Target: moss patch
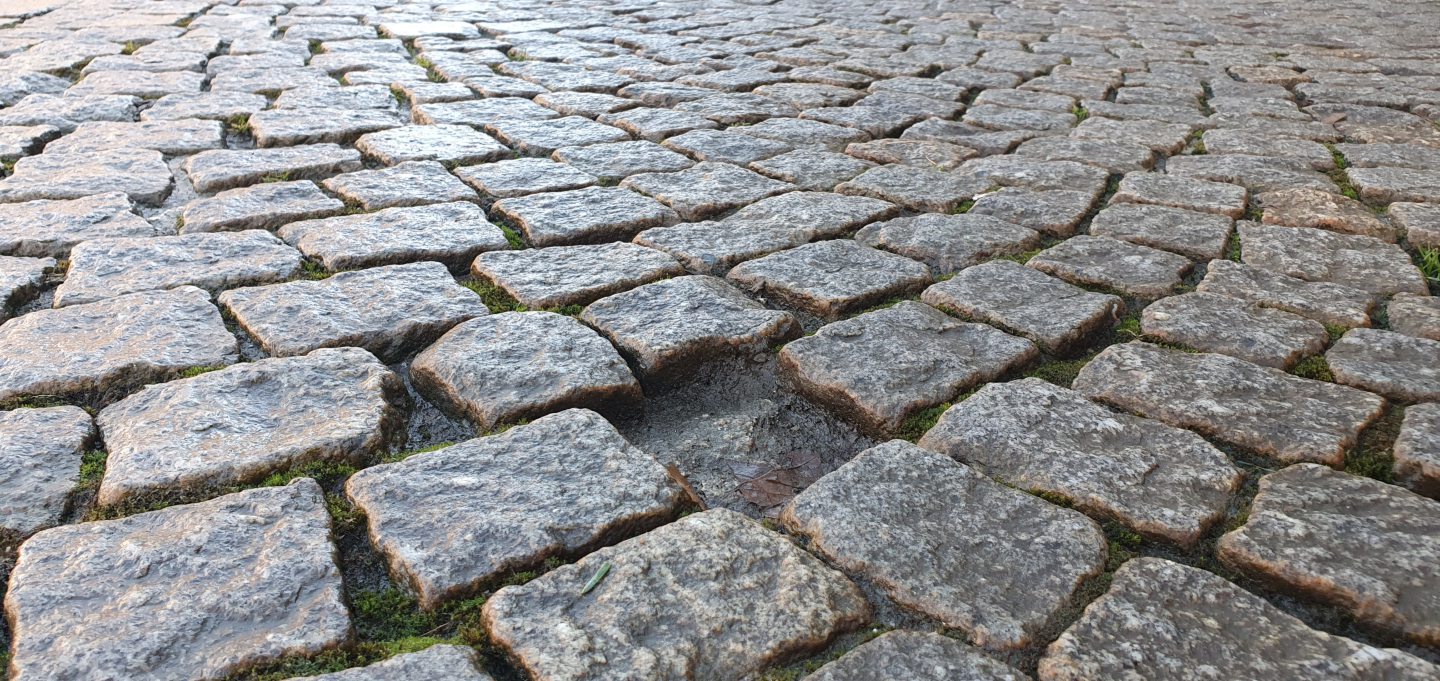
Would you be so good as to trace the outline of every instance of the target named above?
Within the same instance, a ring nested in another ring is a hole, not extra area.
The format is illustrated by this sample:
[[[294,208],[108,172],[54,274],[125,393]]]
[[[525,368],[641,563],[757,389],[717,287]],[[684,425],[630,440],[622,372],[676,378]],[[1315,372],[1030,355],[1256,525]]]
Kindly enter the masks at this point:
[[[1323,355],[1316,355],[1304,359],[1299,362],[1288,373],[1304,378],[1328,382],[1333,382],[1334,378],[1327,361]]]
[[[1352,474],[1371,478],[1388,483],[1393,482],[1393,470],[1394,464],[1393,447],[1403,422],[1404,408],[1399,406],[1391,406],[1375,423],[1362,432],[1356,445],[1345,456],[1345,470]]]

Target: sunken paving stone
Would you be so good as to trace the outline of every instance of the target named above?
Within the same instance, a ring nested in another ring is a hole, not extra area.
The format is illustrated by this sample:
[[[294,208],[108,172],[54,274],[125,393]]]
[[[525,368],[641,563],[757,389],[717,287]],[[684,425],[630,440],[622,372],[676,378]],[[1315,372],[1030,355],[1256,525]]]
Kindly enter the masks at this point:
[[[635,244],[621,242],[595,245],[567,246],[484,253],[473,261],[473,275],[492,281],[523,305],[532,308],[557,308],[572,305],[584,305],[600,298],[664,278],[682,275],[685,271],[675,259],[662,251]]]
[[[1237,185],[1155,173],[1128,173],[1121,181],[1111,203],[1131,203],[1156,205],[1221,215],[1238,220],[1244,215],[1247,204],[1245,188]]]
[[[532,158],[519,158],[458,168],[454,172],[460,179],[487,197],[507,198],[545,192],[556,192],[582,188],[596,184],[600,179],[569,165],[548,159]]]
[[[481,670],[481,661],[473,648],[449,644],[436,644],[418,652],[401,654],[370,665],[317,676],[298,677],[291,681],[402,681],[406,679],[445,679],[455,681],[493,681],[492,677]]]
[[[624,130],[579,116],[570,116],[549,120],[504,119],[486,125],[486,130],[500,141],[516,149],[519,153],[529,156],[548,156],[559,148],[603,143],[629,141],[632,137]]]
[[[258,360],[147,388],[101,411],[97,420],[109,454],[97,502],[108,506],[147,495],[179,490],[208,491],[229,485],[252,483],[275,472],[321,462],[360,465],[402,440],[404,392],[402,380],[369,353],[358,348],[319,349],[305,356]]]
[[[343,201],[327,196],[310,180],[297,180],[266,183],[222,191],[213,197],[200,199],[188,203],[181,214],[180,231],[185,234],[201,232],[236,231],[259,229],[275,229],[292,221],[325,217],[340,213],[346,207]]]
[[[219,303],[235,318],[239,326],[256,339],[264,351],[273,356],[298,356],[319,348],[351,346],[365,348],[386,362],[393,362],[431,342],[459,322],[489,313],[476,294],[457,284],[441,262],[419,262],[340,273],[326,279],[233,289],[219,295]]]
[[[984,215],[951,215],[928,213],[913,217],[903,217],[866,226],[855,234],[855,240],[863,244],[895,253],[925,263],[938,275],[952,274],[993,258],[1019,254],[1038,247],[1042,241],[1039,233],[1025,227]]]
[[[210,193],[259,183],[269,178],[280,178],[284,180],[323,179],[332,175],[360,170],[362,166],[360,153],[330,143],[268,149],[240,150],[216,150],[199,153],[187,159],[183,167],[197,192]]]
[[[887,165],[873,168],[835,187],[835,191],[842,194],[872,197],[888,201],[915,211],[945,213],[953,212],[964,202],[987,190],[992,185],[987,181],[960,174],[902,165]]]
[[[48,275],[56,269],[57,261],[53,258],[40,258],[0,256],[0,322],[2,322],[37,295],[45,284]]]
[[[891,631],[855,648],[837,660],[826,664],[814,673],[805,677],[805,681],[867,681],[884,678],[902,678],[914,681],[1022,681],[1028,678],[1022,672],[992,658],[961,641],[939,634],[908,631]]]
[[[1101,332],[1111,327],[1124,313],[1125,305],[1118,296],[1090,292],[1014,262],[998,260],[962,270],[952,278],[933,285],[922,294],[922,300],[929,305],[998,327],[1031,340],[1050,353],[1064,356],[1083,346]]]
[[[1066,190],[1053,190],[1043,191],[1012,187],[1007,187],[978,195],[968,214],[989,216],[1017,224],[1048,235],[1062,238],[1072,236],[1080,224],[1089,214],[1096,201],[1094,196],[1086,192]]]
[[[75,406],[0,411],[0,500],[0,530],[22,536],[59,523],[67,507],[69,495],[79,481],[82,455],[94,440],[94,428],[89,414]]]
[[[860,590],[845,577],[771,531],[737,513],[718,509],[694,514],[561,567],[523,585],[502,588],[485,602],[482,619],[493,640],[537,680],[656,678],[741,678],[774,664],[822,649],[835,635],[861,626],[871,614]],[[603,565],[611,565],[603,580],[587,595],[578,595]]]
[[[1406,408],[1401,428],[1394,445],[1394,475],[1397,483],[1432,498],[1440,499],[1440,403],[1427,403]]]
[[[453,202],[414,207],[389,208],[371,213],[347,215],[288,223],[277,231],[279,237],[330,272],[420,261],[442,262],[454,271],[464,271],[475,257],[484,252],[507,249],[510,245],[501,229],[489,222],[483,209],[470,202]]]
[[[1161,341],[1239,358],[1263,366],[1287,370],[1302,358],[1322,352],[1328,341],[1328,334],[1323,324],[1296,314],[1237,298],[1208,292],[1192,292],[1159,300],[1145,308],[1141,317],[1141,328],[1146,335]]]
[[[394,165],[409,161],[437,161],[450,164],[482,163],[509,157],[512,151],[488,136],[468,126],[467,125],[414,125],[368,133],[357,139],[355,147],[367,156],[387,165]]]
[[[647,228],[672,224],[679,221],[678,215],[668,207],[652,198],[622,187],[589,187],[575,190],[540,194],[504,199],[495,203],[492,208],[494,214],[516,226],[531,246],[540,247],[624,240]]]
[[[1418,338],[1440,341],[1440,297],[1422,296],[1409,293],[1399,293],[1392,298],[1387,307],[1387,314],[1390,330]]]
[[[840,153],[806,148],[783,153],[767,159],[753,162],[748,167],[765,176],[790,183],[805,191],[829,191],[841,183],[850,180],[875,167],[875,163]]]
[[[1316,190],[1300,188],[1260,194],[1255,200],[1263,212],[1262,223],[1275,225],[1327,229],[1333,231],[1374,237],[1392,243],[1397,240],[1400,230],[1382,220],[1361,202],[1346,197]]]
[[[367,133],[398,127],[403,123],[393,112],[377,109],[304,108],[300,109],[275,109],[258,112],[250,117],[249,122],[257,147],[272,147],[319,143],[349,143]]]
[[[673,377],[687,373],[698,365],[721,356],[758,351],[799,336],[801,332],[800,323],[790,313],[767,309],[721,279],[707,276],[684,276],[651,283],[598,300],[587,307],[580,318],[610,339],[645,377]]]
[[[129,294],[85,305],[31,312],[0,325],[0,400],[39,395],[95,394],[106,402],[141,384],[172,379],[190,368],[228,365],[238,360],[236,338],[227,330],[208,293],[195,287],[184,286],[176,289]]]
[[[877,310],[822,327],[817,333],[784,346],[779,356],[780,370],[804,395],[877,432],[896,432],[912,414],[947,401],[967,389],[991,380],[1039,356],[1032,342],[1006,334],[987,325],[962,322],[920,302],[904,301],[893,307]]]
[[[1215,678],[1284,681],[1307,681],[1319,678],[1365,680],[1419,681],[1440,675],[1440,668],[1400,650],[1377,648],[1314,629],[1266,601],[1212,573],[1159,558],[1142,557],[1128,561],[1118,569],[1108,592],[1086,608],[1081,618],[1048,647],[1039,664],[1039,678],[1045,681],[1193,678],[1202,672]]]
[[[1224,216],[1153,205],[1121,203],[1111,205],[1095,215],[1090,226],[1090,235],[1106,236],[1141,245],[1168,251],[1199,260],[1223,258],[1234,221]]]
[[[833,320],[890,299],[914,295],[933,280],[930,271],[926,265],[902,256],[871,248],[853,240],[837,239],[816,242],[742,263],[729,271],[727,279],[743,289],[772,302],[804,311],[827,320]]]
[[[1111,411],[1074,392],[1034,377],[1012,382],[991,384],[949,409],[918,444],[945,454],[1002,482],[1024,490],[1059,495],[1083,511],[1101,519],[1114,519],[1143,534],[1189,547],[1199,541],[1212,525],[1224,517],[1231,494],[1238,489],[1244,476],[1222,453],[1196,434],[1147,419]]]
[[[1286,373],[1220,354],[1188,353],[1139,342],[1111,346],[1083,367],[1073,382],[1074,389],[1097,401],[1253,451],[1282,463],[1315,462],[1341,466],[1345,452],[1357,442],[1359,432],[1379,417],[1386,402],[1378,396],[1341,385],[1295,377]]]
[[[1358,190],[1361,200],[1379,203],[1404,202],[1440,202],[1440,170],[1432,169],[1421,170],[1406,168],[1352,168],[1347,171],[1349,178]]]
[[[727,163],[703,162],[683,171],[671,173],[648,173],[630,176],[619,185],[650,196],[674,210],[683,219],[689,221],[698,220],[794,189],[793,185],[766,177]]]
[[[439,161],[408,161],[386,168],[358,171],[325,179],[322,184],[347,202],[358,205],[365,211],[480,199],[474,190],[452,174]]]
[[[1276,586],[1340,608],[1365,625],[1432,647],[1440,641],[1440,569],[1434,537],[1440,533],[1440,504],[1395,486],[1313,464],[1298,464],[1263,477],[1244,525],[1219,539],[1217,556],[1229,567]]]
[[[177,506],[115,520],[77,524],[44,531],[27,541],[11,574],[5,607],[14,631],[10,669],[18,679],[147,678],[159,681],[225,677],[244,668],[296,653],[317,653],[347,641],[351,627],[330,537],[330,521],[322,491],[314,481],[304,477],[288,485],[244,491],[202,503]]]
[[[16,202],[43,199],[78,199],[111,192],[121,192],[137,203],[157,205],[168,197],[173,187],[174,179],[160,151],[122,148],[70,153],[43,154],[22,158],[15,164],[13,174],[0,181],[0,202]]]
[[[289,279],[301,270],[301,254],[266,231],[252,230],[240,232],[201,233],[147,238],[101,238],[81,243],[71,250],[69,270],[54,296],[54,307],[86,303],[134,292],[189,286],[195,286],[214,293],[230,288],[271,283]]]
[[[1244,263],[1308,281],[1325,281],[1381,294],[1408,292],[1424,295],[1429,291],[1424,276],[1399,246],[1366,236],[1343,234],[1320,229],[1287,227],[1241,221],[1238,226]]]
[[[416,357],[410,371],[418,391],[448,412],[467,419],[486,432],[503,423],[510,423],[577,406],[606,411],[640,400],[640,388],[622,357],[604,338],[575,319],[550,312],[510,312],[473,319],[456,326]]]
[[[1031,644],[1047,620],[1066,605],[1084,580],[1101,572],[1106,558],[1106,541],[1097,524],[1083,515],[999,484],[978,471],[945,456],[902,441],[892,441],[867,450],[801,492],[782,512],[781,521],[788,529],[812,539],[812,548],[845,570],[866,576],[904,607],[915,609],[965,633],[980,646],[1011,650]]]
[[[695,164],[689,158],[649,141],[644,140],[561,148],[552,155],[556,161],[563,162],[577,172],[596,177],[599,181],[616,183],[628,176],[643,173],[663,173],[684,170]]]
[[[1213,260],[1208,264],[1204,279],[1197,286],[1196,291],[1220,294],[1256,303],[1263,307],[1269,307],[1287,311],[1327,324],[1348,328],[1370,325],[1370,315],[1376,304],[1376,296],[1364,290],[1327,282],[1311,282],[1242,263],[1225,260]]]
[[[1183,256],[1109,237],[1081,235],[1062,242],[1036,255],[1027,262],[1028,266],[1078,285],[1099,286],[1144,300],[1154,300],[1170,294],[1192,267],[1191,261]]]
[[[1421,402],[1440,401],[1440,342],[1377,329],[1360,328],[1350,330],[1326,352],[1326,357],[1337,383],[1356,387],[1400,400]]]
[[[359,472],[347,480],[346,493],[366,515],[371,538],[395,577],[415,590],[423,608],[435,608],[446,601],[472,593],[506,575],[540,566],[549,558],[579,556],[661,524],[675,515],[684,493],[655,459],[626,441],[602,416],[586,409],[568,409],[495,435],[472,440]]]

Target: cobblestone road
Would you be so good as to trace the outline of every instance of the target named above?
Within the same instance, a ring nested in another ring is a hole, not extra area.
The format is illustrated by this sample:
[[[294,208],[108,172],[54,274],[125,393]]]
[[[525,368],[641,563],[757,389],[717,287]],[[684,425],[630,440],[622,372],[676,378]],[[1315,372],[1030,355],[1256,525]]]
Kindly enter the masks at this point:
[[[882,2],[631,0],[0,0],[0,582],[5,582],[1,666],[12,681],[167,679],[492,680],[1430,680],[1440,678],[1440,310],[1440,5],[1427,1],[886,0]]]

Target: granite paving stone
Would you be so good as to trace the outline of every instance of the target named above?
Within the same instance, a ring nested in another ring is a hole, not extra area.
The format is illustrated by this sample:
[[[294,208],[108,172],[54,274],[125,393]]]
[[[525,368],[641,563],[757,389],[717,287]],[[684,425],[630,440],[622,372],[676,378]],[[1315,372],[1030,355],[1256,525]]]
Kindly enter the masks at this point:
[[[648,173],[632,175],[619,185],[651,197],[672,209],[684,220],[691,221],[702,219],[793,189],[791,184],[768,178],[754,172],[727,163],[701,162],[685,170],[672,173]]]
[[[360,170],[362,166],[360,152],[333,144],[316,144],[266,149],[205,151],[189,157],[184,164],[185,172],[197,192],[210,193],[260,183],[269,178],[283,178],[287,180],[321,180],[332,175]]]
[[[661,251],[640,245],[622,242],[596,245],[566,246],[485,253],[474,259],[472,272],[502,288],[520,303],[530,308],[543,309],[587,304],[600,298],[664,278],[684,274],[684,270],[674,258]]]
[[[843,182],[853,179],[870,169],[876,167],[875,163],[838,152],[807,148],[802,148],[750,163],[749,168],[765,176],[793,184],[800,189],[811,191],[830,191]]]
[[[568,116],[551,120],[503,119],[487,124],[484,129],[501,142],[528,156],[548,156],[559,148],[628,141],[632,138],[625,130],[593,121],[579,116]]]
[[[279,237],[330,272],[422,261],[439,261],[454,271],[463,272],[480,253],[511,248],[504,233],[488,220],[482,208],[470,202],[452,202],[424,206],[388,208],[371,213],[345,215],[287,223],[276,231]]]
[[[511,150],[488,136],[467,126],[450,124],[446,125],[413,125],[364,134],[355,141],[356,148],[370,158],[391,166],[410,161],[437,161],[449,164],[470,164],[488,162],[510,157]]]
[[[1400,202],[1389,205],[1387,212],[1393,224],[1404,229],[1407,241],[1418,248],[1440,249],[1440,206],[1422,203]]]
[[[494,204],[492,214],[509,221],[521,231],[529,245],[536,247],[606,242],[627,239],[644,229],[676,223],[680,219],[676,212],[654,199],[622,187],[589,187],[575,190],[530,195],[499,200]]]
[[[93,238],[157,236],[165,233],[133,212],[131,200],[123,192],[108,192],[71,200],[38,200],[0,205],[0,254],[31,257],[65,257],[74,245]]]
[[[1399,293],[1392,297],[1387,306],[1387,316],[1390,330],[1418,338],[1440,341],[1440,297],[1424,296],[1408,293]]]
[[[814,673],[805,677],[805,681],[863,681],[893,674],[917,681],[1021,681],[1026,678],[1022,672],[983,654],[978,650],[958,640],[938,634],[907,631],[891,631],[855,648],[837,660],[826,664]]]
[[[582,188],[596,184],[600,178],[564,163],[540,158],[516,158],[456,168],[454,172],[456,176],[486,197],[497,198],[508,198],[544,192],[556,192]]]
[[[854,240],[836,239],[815,242],[742,263],[731,269],[726,277],[730,282],[763,299],[812,314],[824,319],[833,320],[890,299],[914,295],[933,280],[930,269],[925,265],[905,257],[866,246]]]
[[[837,193],[882,199],[915,211],[943,213],[953,212],[964,202],[970,200],[990,187],[989,181],[954,173],[904,165],[885,165],[873,168],[835,187]]]
[[[967,214],[989,216],[1017,224],[1047,235],[1064,238],[1073,235],[1080,224],[1090,213],[1096,201],[1096,197],[1086,192],[1066,190],[1036,190],[1014,187],[1006,187],[978,195]]]
[[[368,211],[390,208],[478,200],[479,195],[436,160],[408,161],[385,168],[358,171],[335,176],[322,181],[322,185],[345,201]]]
[[[1224,257],[1234,221],[1224,216],[1148,204],[1120,203],[1110,205],[1096,214],[1090,225],[1090,234],[1109,237],[1149,247],[1168,251],[1198,260],[1218,259]]]
[[[1288,370],[1305,357],[1321,352],[1328,342],[1328,332],[1323,324],[1290,312],[1224,295],[1205,292],[1192,292],[1162,299],[1146,307],[1141,315],[1141,328],[1146,335],[1160,341],[1240,358],[1262,366]]]
[[[1399,236],[1399,229],[1388,224],[1362,203],[1350,198],[1316,190],[1300,188],[1260,194],[1255,199],[1257,206],[1263,211],[1261,221],[1266,224],[1323,229],[1344,233],[1369,236],[1393,243]]]
[[[1400,430],[1395,441],[1393,453],[1395,460],[1394,473],[1397,483],[1423,495],[1433,498],[1440,498],[1440,404],[1429,403],[1411,406],[1406,409]]]
[[[79,244],[71,250],[66,277],[54,293],[54,306],[59,307],[92,302],[134,292],[192,286],[216,293],[229,288],[264,284],[288,280],[301,270],[301,253],[262,229],[236,232],[200,232],[174,236],[93,239]]]
[[[275,229],[291,221],[331,216],[339,213],[346,207],[343,201],[327,196],[310,180],[297,180],[266,183],[222,191],[212,197],[195,200],[187,204],[180,216],[180,231],[184,234],[203,232],[236,231],[259,229]]]
[[[1027,262],[1027,266],[1079,285],[1097,286],[1145,300],[1154,300],[1171,294],[1192,267],[1191,261],[1182,256],[1106,236],[1080,235],[1038,253]]]
[[[493,681],[492,677],[481,670],[478,654],[468,647],[450,644],[436,644],[418,652],[404,653],[367,666],[314,676],[299,677],[294,681],[391,681],[410,678],[441,678],[459,681]]]
[[[181,119],[152,122],[123,123],[98,121],[81,123],[69,134],[47,145],[47,152],[53,154],[84,154],[113,149],[152,149],[168,156],[181,156],[223,147],[223,134],[221,122],[212,120]]]
[[[15,202],[46,199],[81,199],[95,195],[120,191],[137,203],[156,205],[164,201],[172,191],[174,179],[160,152],[146,149],[119,148],[84,152],[43,154],[21,158],[15,163],[13,173],[0,181],[0,202]]]
[[[1308,281],[1330,282],[1381,294],[1404,292],[1427,294],[1428,290],[1423,274],[1397,245],[1366,236],[1343,234],[1321,229],[1278,226],[1242,221],[1237,227],[1244,263]]]
[[[912,217],[903,217],[869,225],[856,232],[855,240],[863,244],[895,253],[924,263],[938,275],[949,275],[994,258],[1020,254],[1038,247],[1041,242],[1041,235],[1028,228],[989,216],[972,214],[952,215],[927,213]]]
[[[1358,328],[1346,332],[1325,354],[1337,383],[1356,387],[1400,400],[1421,402],[1440,401],[1440,341],[1420,338],[1378,329]]]
[[[926,289],[921,298],[928,305],[995,326],[1033,341],[1047,352],[1058,355],[1067,355],[1082,347],[1099,333],[1112,327],[1124,313],[1125,304],[1115,295],[1090,292],[1015,262],[996,260],[962,270],[952,278],[935,284]]]
[[[945,142],[918,140],[890,139],[880,139],[869,142],[853,143],[846,146],[845,153],[862,159],[881,164],[889,164],[893,163],[940,170],[952,170],[965,161],[978,155],[973,149]]]
[[[1223,215],[1233,219],[1240,219],[1245,213],[1247,205],[1246,188],[1236,185],[1157,173],[1128,173],[1121,181],[1111,203],[1125,203],[1148,204]]]
[[[1208,264],[1205,277],[1197,286],[1197,291],[1217,293],[1304,316],[1322,323],[1348,328],[1370,325],[1372,312],[1376,303],[1376,296],[1364,290],[1327,282],[1312,282],[1230,260],[1213,260]]]
[[[271,109],[250,115],[249,122],[257,147],[290,146],[300,144],[331,143],[350,143],[365,134],[401,126],[401,120],[390,111],[375,109],[321,108]]]
[[[677,172],[691,167],[695,163],[683,155],[670,150],[670,142],[677,138],[671,138],[664,147],[649,141],[630,141],[560,148],[551,157],[568,165],[580,172],[595,176],[600,182],[617,183],[628,176],[644,173]]]
[[[67,508],[70,494],[79,481],[83,453],[93,444],[95,432],[90,415],[76,406],[45,407],[0,412],[0,476],[0,489],[5,491],[0,504],[0,530],[22,536],[59,524]]]

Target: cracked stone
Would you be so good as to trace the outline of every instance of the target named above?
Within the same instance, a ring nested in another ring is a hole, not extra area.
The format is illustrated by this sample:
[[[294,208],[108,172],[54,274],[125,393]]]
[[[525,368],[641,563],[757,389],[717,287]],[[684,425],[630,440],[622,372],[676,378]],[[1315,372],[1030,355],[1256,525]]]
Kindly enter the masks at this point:
[[[1320,323],[1292,313],[1224,295],[1202,292],[1193,292],[1163,299],[1146,307],[1141,318],[1141,328],[1146,335],[1162,341],[1235,357],[1263,366],[1287,370],[1301,359],[1322,352],[1329,340],[1325,327]]]
[[[922,301],[939,309],[952,311],[973,319],[993,325],[1033,341],[1048,353],[1066,355],[1083,346],[1097,334],[1111,327],[1124,313],[1125,305],[1118,296],[1089,292],[1014,262],[998,260],[962,270],[952,278],[933,285],[922,294]]]
[[[61,132],[57,127],[46,125],[37,125],[33,126],[6,126],[0,127],[0,161],[13,161],[25,156],[36,154],[48,143],[60,137]]]
[[[1040,191],[1013,187],[1007,187],[978,195],[967,214],[989,216],[1020,225],[1051,236],[1066,237],[1073,235],[1081,222],[1088,216],[1096,200],[1094,196],[1086,192],[1063,190]]]
[[[1202,141],[1208,154],[1241,154],[1255,156],[1285,157],[1306,162],[1314,170],[1325,172],[1335,169],[1335,161],[1329,149],[1319,143],[1297,138],[1277,137],[1263,133],[1234,129],[1215,129],[1204,132]]]
[[[763,298],[831,320],[893,298],[914,295],[933,280],[928,266],[905,257],[868,247],[853,240],[838,239],[815,242],[742,263],[731,269],[726,278],[732,283]]]
[[[454,271],[464,271],[475,257],[484,252],[510,248],[504,233],[487,219],[484,210],[470,202],[453,202],[414,207],[391,208],[369,213],[292,222],[280,228],[277,233],[280,238],[331,272],[421,261],[439,261]]]
[[[1299,188],[1306,188],[1338,194],[1340,190],[1331,179],[1324,174],[1310,169],[1307,163],[1287,157],[1273,157],[1231,154],[1227,155],[1190,155],[1173,157],[1167,160],[1166,172],[1173,175],[1214,182],[1238,184],[1250,190],[1261,193]]]
[[[1337,383],[1356,387],[1400,400],[1417,402],[1440,401],[1440,364],[1436,360],[1440,355],[1440,341],[1414,337],[1379,329],[1357,328],[1349,331],[1327,351],[1326,357]]]
[[[1381,294],[1409,292],[1425,295],[1429,292],[1424,276],[1400,247],[1371,237],[1338,233],[1319,229],[1284,227],[1241,221],[1238,226],[1244,263],[1308,281],[1326,281]]]
[[[597,120],[602,123],[617,127],[641,139],[658,143],[670,137],[694,130],[719,128],[718,124],[698,114],[659,108],[635,108],[611,114],[600,115]]]
[[[40,258],[0,256],[0,323],[5,320],[40,293],[46,282],[48,275],[56,269],[57,263],[55,259],[47,257]]]
[[[181,215],[182,222],[181,233],[188,234],[202,232],[235,231],[258,229],[274,229],[293,221],[325,217],[339,213],[345,208],[344,202],[327,196],[310,180],[267,183],[222,191],[212,197],[195,200],[186,205]]]
[[[474,260],[473,273],[498,285],[524,306],[540,309],[588,304],[600,298],[664,278],[684,274],[684,270],[669,254],[643,246],[624,242],[596,245],[566,246],[485,253]]]
[[[988,216],[971,214],[951,215],[930,213],[868,225],[855,234],[855,240],[863,244],[895,253],[924,263],[938,275],[952,274],[994,258],[1022,253],[1040,246],[1041,236],[1031,229]]]
[[[952,170],[965,161],[978,155],[973,149],[945,142],[918,140],[890,139],[881,139],[876,141],[846,145],[845,154],[880,164],[900,164],[943,171]]]
[[[0,505],[0,530],[24,536],[41,529],[59,524],[67,507],[70,494],[79,481],[83,453],[90,447],[94,438],[94,428],[89,414],[78,407],[63,406],[49,408],[17,409],[0,413],[0,476],[0,489],[4,492]]]
[[[628,239],[644,229],[678,222],[679,218],[674,211],[654,199],[621,187],[589,187],[582,189],[504,199],[495,203],[492,208],[495,213],[514,224],[523,232],[527,242],[535,247],[603,242]]]

